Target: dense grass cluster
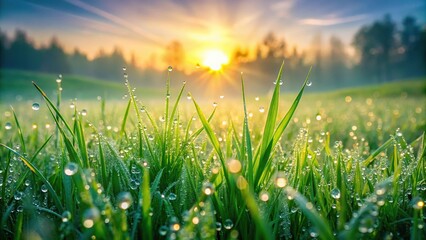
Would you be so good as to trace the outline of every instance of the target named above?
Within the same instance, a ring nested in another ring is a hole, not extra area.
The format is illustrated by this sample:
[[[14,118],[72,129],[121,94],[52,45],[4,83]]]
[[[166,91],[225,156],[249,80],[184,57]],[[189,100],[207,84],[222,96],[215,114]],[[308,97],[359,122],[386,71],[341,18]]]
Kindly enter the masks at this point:
[[[97,110],[80,109],[77,103],[65,106],[61,100],[61,79],[58,79],[57,100],[51,100],[38,85],[34,84],[46,105],[35,103],[32,107],[36,114],[26,115],[25,111],[7,110],[2,121],[0,157],[0,188],[1,236],[6,239],[195,239],[357,239],[421,239],[426,235],[424,209],[426,194],[425,136],[424,132],[425,120],[421,101],[405,96],[384,99],[343,94],[339,101],[318,101],[296,114],[303,93],[310,84],[307,79],[284,114],[280,105],[281,68],[269,102],[247,99],[242,79],[242,104],[235,106],[224,101],[211,107],[197,101],[185,93],[185,83],[173,98],[168,77],[166,86],[165,107],[146,105],[138,99],[125,74],[125,83],[127,87],[127,103],[108,108],[103,98],[99,99]],[[307,96],[316,99],[322,95]]]

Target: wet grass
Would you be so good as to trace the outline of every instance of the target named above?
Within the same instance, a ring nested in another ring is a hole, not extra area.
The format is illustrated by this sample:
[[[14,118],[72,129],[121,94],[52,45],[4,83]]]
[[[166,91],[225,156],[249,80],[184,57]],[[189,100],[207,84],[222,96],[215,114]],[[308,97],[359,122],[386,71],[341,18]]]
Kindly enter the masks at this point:
[[[0,189],[1,235],[8,239],[35,238],[96,239],[234,239],[312,239],[421,239],[425,234],[424,200],[426,196],[425,135],[425,96],[420,90],[423,83],[408,85],[400,92],[394,92],[394,86],[373,89],[349,90],[331,93],[301,95],[308,89],[308,77],[301,84],[300,93],[281,97],[280,84],[273,85],[272,96],[252,96],[244,91],[244,79],[241,79],[242,97],[238,102],[224,98],[212,105],[198,100],[186,91],[186,83],[177,91],[170,89],[170,79],[174,76],[171,70],[166,81],[164,101],[151,103],[139,95],[125,75],[126,100],[110,102],[102,97],[95,101],[64,101],[61,91],[56,90],[56,95],[46,93],[43,87],[35,81],[34,88],[39,95],[40,109],[31,110],[32,101],[14,104],[13,109],[3,105],[0,136]],[[50,81],[57,89],[61,85]],[[282,68],[276,82],[281,78]]]

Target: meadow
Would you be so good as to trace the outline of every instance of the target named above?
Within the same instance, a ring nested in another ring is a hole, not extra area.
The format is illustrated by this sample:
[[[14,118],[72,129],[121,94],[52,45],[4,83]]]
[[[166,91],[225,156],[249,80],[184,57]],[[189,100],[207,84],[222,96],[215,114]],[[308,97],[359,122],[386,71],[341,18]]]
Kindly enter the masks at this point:
[[[135,90],[125,74],[123,85],[108,84],[105,88],[124,89],[119,99],[104,97],[94,81],[95,91],[87,96],[93,100],[63,98],[78,89],[78,84],[66,85],[66,79],[12,72],[24,80],[11,89],[25,89],[25,95],[34,94],[34,99],[0,103],[0,207],[1,216],[0,235],[5,239],[279,239],[422,239],[426,234],[425,226],[426,172],[425,158],[426,100],[426,83],[425,79],[319,93],[308,92],[316,86],[308,78],[300,83],[299,93],[283,93],[280,78],[285,71],[280,70],[275,82],[271,81],[271,94],[259,96],[245,91],[243,78],[238,99],[220,95],[215,103],[199,99],[187,91],[185,82],[177,89],[169,87],[174,72],[169,70],[161,100],[153,100],[152,92]]]

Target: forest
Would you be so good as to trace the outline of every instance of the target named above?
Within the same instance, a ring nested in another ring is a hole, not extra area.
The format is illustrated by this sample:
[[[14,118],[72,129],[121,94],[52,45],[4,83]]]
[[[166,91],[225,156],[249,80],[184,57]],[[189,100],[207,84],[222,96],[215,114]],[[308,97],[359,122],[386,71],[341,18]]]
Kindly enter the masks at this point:
[[[386,15],[372,23],[361,27],[352,38],[352,46],[355,50],[355,56],[349,56],[345,45],[338,37],[332,36],[325,41],[319,33],[312,41],[312,45],[309,49],[301,50],[296,47],[290,47],[285,40],[285,36],[278,36],[274,32],[270,32],[264,36],[255,49],[251,50],[244,46],[236,47],[231,57],[231,64],[224,69],[234,79],[241,71],[256,83],[256,88],[263,86],[264,82],[274,78],[275,73],[282,61],[286,62],[285,80],[290,80],[287,85],[288,89],[297,89],[299,80],[304,78],[309,67],[314,67],[310,77],[317,85],[317,90],[323,90],[362,85],[373,83],[380,83],[404,79],[411,79],[426,75],[426,30],[424,26],[420,25],[414,17],[408,16],[399,23],[395,22],[390,15]],[[31,37],[25,31],[17,29],[13,37],[8,37],[5,32],[0,30],[0,52],[1,58],[0,65],[1,69],[11,69],[58,74],[86,76],[109,81],[122,81],[122,70],[120,66],[127,66],[129,75],[146,85],[156,86],[164,71],[150,63],[144,66],[137,65],[134,57],[127,61],[120,47],[116,46],[111,53],[101,49],[93,59],[89,59],[85,53],[76,48],[73,52],[66,52],[57,37],[52,37],[49,43],[40,47],[36,47]],[[161,57],[157,57],[167,65],[173,66],[176,71],[177,78],[194,79],[203,75],[196,72],[179,71],[179,64],[185,63],[185,50],[179,40],[173,40],[165,47]]]

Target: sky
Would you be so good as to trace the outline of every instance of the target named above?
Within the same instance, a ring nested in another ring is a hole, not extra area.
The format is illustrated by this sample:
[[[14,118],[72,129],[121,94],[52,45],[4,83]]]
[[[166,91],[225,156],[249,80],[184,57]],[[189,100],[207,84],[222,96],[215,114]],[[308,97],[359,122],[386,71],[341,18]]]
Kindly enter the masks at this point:
[[[362,26],[382,18],[386,14],[390,14],[393,20],[399,22],[407,15],[415,16],[418,22],[424,26],[426,21],[426,1],[421,0],[261,0],[219,0],[215,1],[199,0],[195,1],[183,0],[154,1],[142,0],[19,0],[0,0],[0,28],[11,37],[16,29],[25,30],[37,46],[48,43],[54,35],[69,53],[76,48],[88,54],[89,58],[93,58],[101,48],[108,52],[116,46],[121,48],[128,60],[133,52],[140,66],[152,61],[160,61],[165,48],[171,41],[176,40],[182,43],[189,63],[199,62],[204,51],[211,49],[220,49],[229,55],[237,46],[253,48],[269,32],[274,32],[279,38],[283,37],[290,47],[296,46],[301,49],[308,49],[315,36],[321,35],[325,43],[331,35],[339,37],[348,47],[357,30]]]

